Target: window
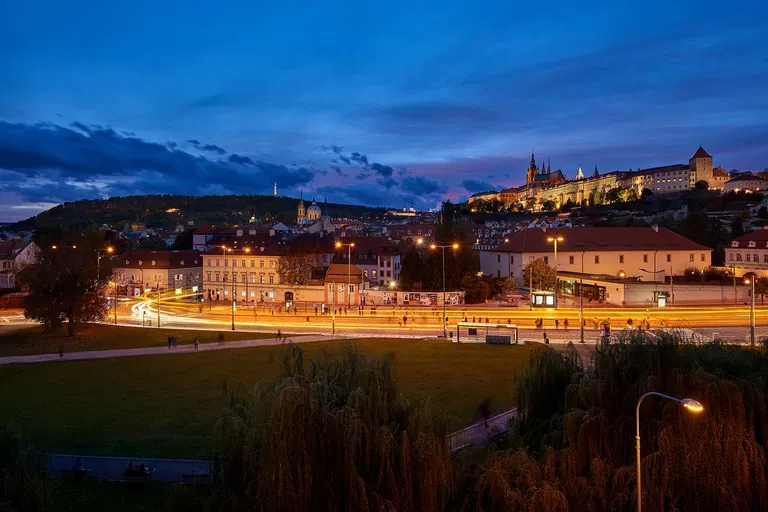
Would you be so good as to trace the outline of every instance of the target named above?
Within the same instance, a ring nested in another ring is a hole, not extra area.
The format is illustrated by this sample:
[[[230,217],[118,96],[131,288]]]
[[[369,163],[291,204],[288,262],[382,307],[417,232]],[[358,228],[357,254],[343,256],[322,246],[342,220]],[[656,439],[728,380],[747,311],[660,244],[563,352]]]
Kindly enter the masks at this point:
[[[215,272],[215,281],[218,282],[220,281],[220,272]]]
[[[233,267],[237,267],[237,261],[233,259],[232,261],[232,265]]]
[[[338,292],[343,293],[344,289],[344,285],[343,284],[339,284],[338,287]]]
[[[363,274],[364,278],[368,279],[368,270],[363,270]]]
[[[569,264],[573,265],[574,263],[574,256],[569,256]]]
[[[264,268],[265,266],[264,260],[260,260],[259,262],[259,266],[260,268]]]
[[[181,281],[183,279],[183,275],[181,274],[176,274],[175,276],[175,280],[177,281]]]
[[[689,256],[689,260],[690,262],[694,262],[695,261],[694,254],[695,253],[690,253]]]
[[[386,277],[391,277],[391,271],[386,271]]]
[[[741,253],[737,253],[736,256],[736,261],[742,261],[742,257]]]
[[[548,256],[544,256],[544,263],[546,264],[550,263],[549,262]]]
[[[250,261],[250,267],[253,268],[255,267],[255,261],[256,260],[252,259]]]
[[[236,282],[237,280],[238,275],[237,272],[233,272],[232,274],[232,278],[233,282]]]
[[[730,261],[734,261],[734,254],[732,253],[730,253],[729,258]]]
[[[269,282],[270,284],[274,284],[274,274],[270,274],[269,277]]]
[[[350,284],[349,287],[349,293],[353,294],[354,292],[354,285]]]
[[[667,254],[666,256],[666,260],[667,262],[671,262],[672,261],[671,254]]]
[[[510,255],[510,264],[514,264],[514,256]]]
[[[260,284],[264,284],[265,280],[264,282],[264,274],[260,274],[259,277],[259,282]]]
[[[768,254],[765,254],[763,257],[763,261],[764,263],[768,263]],[[704,255],[705,254],[702,254],[702,258]]]
[[[377,270],[372,270],[371,273],[371,277],[374,281],[377,277]]]
[[[207,259],[207,266],[211,266],[212,265],[212,261],[211,259]]]
[[[223,275],[223,282],[227,282],[228,280],[228,272],[224,272]]]
[[[333,286],[334,285],[330,284],[328,286],[328,291],[331,293],[333,293]]]
[[[599,255],[595,255],[594,258],[594,262],[595,264],[599,264],[600,262],[600,257]]]
[[[241,282],[243,283],[247,283],[247,275],[246,273],[242,273],[241,276]]]
[[[211,280],[212,272],[208,271],[206,273],[206,277],[207,281],[209,281]]]
[[[224,262],[224,267],[227,267],[228,265],[228,261],[225,257]]]
[[[217,267],[220,266],[220,261],[221,260],[217,259],[215,260],[215,264]]]
[[[242,268],[246,267],[246,260],[242,260],[241,265],[241,267],[244,267]]]
[[[250,283],[255,284],[256,280],[256,274],[254,273],[250,273]]]
[[[619,263],[622,264],[624,263],[624,255],[619,255]]]
[[[700,257],[700,261],[703,262],[705,262],[706,258],[705,257],[705,253],[701,253]],[[768,255],[766,255],[765,260],[768,264]]]
[[[269,263],[269,268],[274,268],[274,264],[275,264],[274,260],[270,260]]]

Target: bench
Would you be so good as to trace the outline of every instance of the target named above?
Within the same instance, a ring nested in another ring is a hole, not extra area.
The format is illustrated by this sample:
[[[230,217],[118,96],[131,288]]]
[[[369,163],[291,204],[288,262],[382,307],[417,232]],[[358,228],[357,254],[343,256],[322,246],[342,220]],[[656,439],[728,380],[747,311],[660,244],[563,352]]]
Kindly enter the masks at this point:
[[[194,486],[203,485],[211,485],[211,476],[208,472],[203,474],[182,474],[183,482],[186,485]]]
[[[123,481],[130,483],[145,483],[151,481],[152,472],[155,470],[152,468],[147,468],[146,473],[142,473],[137,471],[129,473],[124,471],[123,476]]]
[[[90,470],[84,469],[62,469],[61,471],[63,480],[64,479],[70,480],[77,483],[81,483],[85,481]]]

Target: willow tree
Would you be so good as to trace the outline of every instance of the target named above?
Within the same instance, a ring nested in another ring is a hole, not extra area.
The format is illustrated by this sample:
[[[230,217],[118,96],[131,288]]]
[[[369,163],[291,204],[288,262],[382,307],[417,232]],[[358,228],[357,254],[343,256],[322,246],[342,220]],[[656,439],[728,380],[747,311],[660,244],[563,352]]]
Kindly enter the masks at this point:
[[[417,404],[404,398],[397,388],[392,374],[394,359],[392,355],[381,357],[365,356],[350,346],[335,354],[328,353],[316,360],[306,361],[302,349],[291,346],[282,353],[280,376],[249,388],[241,386],[232,393],[230,407],[215,427],[215,490],[209,504],[211,510],[317,511],[330,510],[445,510],[449,477],[449,455],[443,431],[429,420],[428,404]]]

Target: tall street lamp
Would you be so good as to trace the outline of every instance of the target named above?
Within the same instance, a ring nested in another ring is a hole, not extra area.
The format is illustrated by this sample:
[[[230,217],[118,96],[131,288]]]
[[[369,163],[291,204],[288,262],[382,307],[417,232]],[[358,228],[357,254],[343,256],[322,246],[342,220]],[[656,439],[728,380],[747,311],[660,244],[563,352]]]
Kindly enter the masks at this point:
[[[103,256],[102,255],[102,251],[103,251],[109,254],[112,254],[114,250],[113,247],[109,246],[104,249],[97,249],[97,275],[99,279],[100,277],[100,260]]]
[[[450,245],[439,245],[431,244],[430,248],[433,250],[438,249],[438,248],[442,250],[442,273],[443,295],[443,313],[442,318],[443,330],[443,334],[444,338],[447,337],[446,310],[446,295],[445,272],[445,249],[450,248],[456,251],[459,247],[459,243],[454,243]]]
[[[554,266],[555,274],[554,299],[554,303],[555,309],[557,309],[558,303],[558,265],[557,256],[558,242],[563,242],[564,238],[561,236],[556,237],[551,237],[547,238],[547,242],[554,243],[554,260],[555,258]]]
[[[701,403],[690,398],[679,399],[671,396],[656,392],[648,392],[641,396],[637,403],[636,410],[636,456],[637,500],[637,512],[641,512],[641,458],[640,435],[640,424],[639,420],[640,406],[643,400],[647,397],[652,395],[661,397],[679,403],[688,411],[694,413],[698,413],[703,411],[703,407]]]
[[[235,318],[234,285],[234,268],[233,266],[232,278],[233,280],[231,286],[231,330],[235,331]],[[224,262],[224,267],[227,268],[226,261],[226,253],[228,252],[232,253],[233,249],[223,245],[222,246]],[[226,270],[224,275],[226,283]],[[233,263],[234,265],[234,258]]]
[[[748,278],[744,280],[745,284],[751,284],[751,294],[750,317],[750,342],[751,346],[755,346],[755,283],[756,279],[754,275],[752,278]]]
[[[336,248],[341,248],[345,246],[348,247],[348,278],[347,295],[347,299],[346,301],[349,306],[350,304],[350,295],[351,273],[351,250],[355,245],[354,241],[349,243],[336,242]]]

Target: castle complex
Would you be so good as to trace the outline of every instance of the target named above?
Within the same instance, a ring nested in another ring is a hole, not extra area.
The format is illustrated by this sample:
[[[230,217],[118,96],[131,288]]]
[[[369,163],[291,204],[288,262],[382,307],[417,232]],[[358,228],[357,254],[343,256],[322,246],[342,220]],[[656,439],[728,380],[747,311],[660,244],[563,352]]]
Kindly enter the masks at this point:
[[[712,190],[721,190],[729,177],[727,172],[720,168],[713,168],[712,157],[700,146],[687,164],[678,164],[635,171],[616,171],[604,174],[600,174],[596,165],[591,176],[586,176],[579,166],[574,180],[568,180],[561,170],[551,171],[550,163],[540,169],[537,165],[533,153],[526,174],[526,183],[522,187],[505,189],[499,192],[493,191],[478,193],[470,197],[469,202],[497,199],[506,205],[520,203],[532,209],[540,209],[545,202],[552,201],[557,208],[569,202],[576,206],[602,203],[609,190],[617,188],[633,189],[638,196],[647,188],[655,194],[661,194],[693,189],[697,181],[706,181]]]

